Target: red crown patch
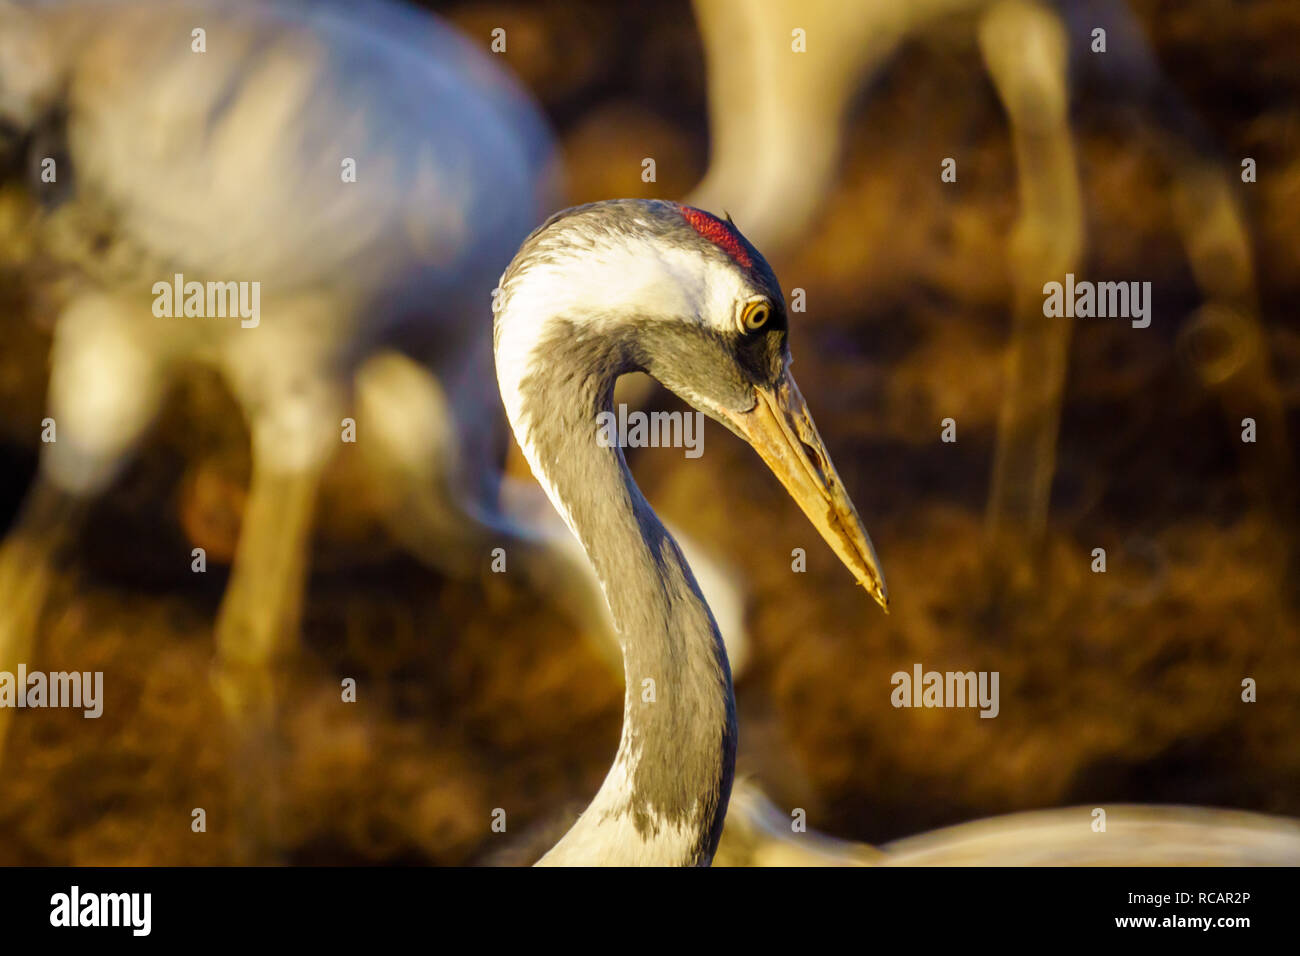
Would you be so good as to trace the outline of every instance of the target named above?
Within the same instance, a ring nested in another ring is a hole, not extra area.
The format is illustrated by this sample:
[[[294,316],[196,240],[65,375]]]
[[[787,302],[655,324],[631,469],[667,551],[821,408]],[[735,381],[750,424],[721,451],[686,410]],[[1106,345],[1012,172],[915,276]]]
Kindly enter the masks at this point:
[[[752,259],[741,240],[734,226],[702,210],[687,206],[681,206],[681,212],[686,220],[696,232],[725,251],[736,262],[748,270],[753,264]]]

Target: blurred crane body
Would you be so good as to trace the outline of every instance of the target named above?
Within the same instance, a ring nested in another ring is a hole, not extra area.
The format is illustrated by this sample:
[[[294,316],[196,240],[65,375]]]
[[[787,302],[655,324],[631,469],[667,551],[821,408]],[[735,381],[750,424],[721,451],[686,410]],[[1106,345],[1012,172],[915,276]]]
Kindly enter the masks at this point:
[[[506,432],[491,373],[490,301],[496,275],[549,203],[550,136],[536,107],[489,57],[432,16],[396,5],[205,0],[112,0],[17,5],[0,0],[0,105],[5,183],[31,200],[5,227],[5,246],[24,247],[34,280],[59,291],[48,404],[56,439],[42,445],[38,477],[0,553],[0,670],[28,660],[58,550],[74,539],[80,515],[118,476],[165,400],[170,383],[195,362],[216,368],[248,421],[253,471],[238,545],[217,624],[217,690],[238,726],[263,726],[273,703],[270,673],[297,636],[314,502],[321,473],[340,443],[356,380],[363,417],[357,446],[390,485],[400,507],[392,519],[433,563],[461,575],[483,566],[493,545],[519,546],[518,566],[544,568],[559,578],[555,591],[584,586],[564,580],[545,535],[516,527],[495,508]],[[180,279],[257,288],[259,320],[159,308],[159,289]]]
[[[1098,824],[1097,807],[1066,807],[1009,814],[951,826],[874,847],[834,838],[810,829],[794,833],[791,816],[778,810],[752,781],[736,779],[727,824],[714,865],[745,866],[1300,866],[1300,820],[1234,810],[1179,806],[1111,804],[1105,806],[1104,830]]]
[[[1158,128],[1156,145],[1172,167],[1179,230],[1206,304],[1180,334],[1183,341],[1226,339],[1219,360],[1192,362],[1203,383],[1218,389],[1230,421],[1250,413],[1268,420],[1269,447],[1261,471],[1250,479],[1270,508],[1290,522],[1288,502],[1294,501],[1282,401],[1262,344],[1254,271],[1247,230],[1212,138],[1163,74],[1137,20],[1122,0],[859,0],[694,0],[708,67],[711,157],[708,173],[687,201],[702,208],[729,211],[758,244],[778,252],[806,234],[835,181],[847,116],[853,99],[905,40],[939,23],[967,18],[1008,119],[1020,184],[1020,214],[1008,245],[1014,315],[988,508],[988,550],[1002,570],[1032,584],[1035,547],[1046,527],[1071,330],[1070,319],[1043,319],[1043,285],[1076,270],[1084,250],[1084,215],[1070,119],[1070,68],[1086,57],[1095,27],[1106,29],[1108,49],[1090,67],[1106,99],[1106,115],[1135,107]],[[804,31],[805,52],[794,52],[795,30]]]

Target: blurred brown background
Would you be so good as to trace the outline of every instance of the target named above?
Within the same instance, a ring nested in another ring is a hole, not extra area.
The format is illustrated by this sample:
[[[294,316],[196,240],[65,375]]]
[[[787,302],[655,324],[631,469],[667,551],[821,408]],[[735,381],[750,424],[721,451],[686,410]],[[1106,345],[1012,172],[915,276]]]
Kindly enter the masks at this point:
[[[738,684],[741,764],[780,806],[806,806],[810,824],[841,837],[877,842],[949,823],[1026,808],[1121,801],[1205,804],[1300,816],[1300,610],[1293,564],[1295,518],[1257,491],[1255,449],[1190,367],[1178,330],[1201,303],[1173,222],[1169,185],[1151,145],[1116,126],[1084,85],[1073,109],[1088,238],[1082,278],[1151,280],[1156,320],[1144,331],[1111,319],[1076,323],[1041,591],[1010,606],[989,594],[980,547],[1010,310],[1005,243],[1017,210],[1016,172],[1005,118],[969,31],[949,28],[910,41],[858,98],[838,186],[805,244],[773,263],[784,287],[807,289],[808,311],[792,322],[799,381],[883,561],[894,603],[886,618],[862,595],[751,451],[711,422],[699,460],[666,448],[633,452],[632,469],[656,510],[744,572],[754,657]],[[302,657],[285,690],[279,860],[300,863],[468,863],[585,802],[601,782],[618,741],[622,684],[568,621],[510,582],[486,573],[478,589],[449,583],[396,550],[367,509],[366,484],[341,455],[322,498]],[[90,527],[44,618],[34,667],[107,671],[105,716],[92,722],[74,711],[30,711],[16,722],[0,777],[0,864],[225,863],[240,858],[221,713],[208,682],[212,623],[236,535],[248,465],[243,423],[214,378],[187,382],[136,464],[94,511]],[[701,177],[708,155],[702,52],[687,2],[637,5],[558,2],[431,4],[485,44],[493,26],[509,29],[508,62],[543,104],[563,145],[571,203],[620,196],[683,197]],[[1134,0],[1164,69],[1216,137],[1251,232],[1270,362],[1283,388],[1291,435],[1300,433],[1300,64],[1300,8],[1291,0],[1238,3]],[[5,344],[0,350],[0,522],[12,515],[34,470],[49,334],[39,294],[3,286]],[[932,670],[999,670],[1002,714],[891,708],[889,675],[917,662]],[[202,544],[213,566],[201,577],[175,556]],[[939,160],[959,156],[959,184],[940,184]],[[358,678],[359,703],[339,705],[341,678]],[[191,808],[208,809],[208,834],[189,833]],[[1242,156],[1258,160],[1259,182],[1239,183]],[[939,419],[957,419],[958,443],[939,442]],[[1093,547],[1107,549],[1108,574],[1089,573]],[[808,550],[808,573],[790,573],[793,547]],[[643,156],[657,158],[658,183],[640,181]],[[488,829],[495,807],[510,815],[506,836]],[[1240,701],[1242,678],[1258,680],[1258,703]]]

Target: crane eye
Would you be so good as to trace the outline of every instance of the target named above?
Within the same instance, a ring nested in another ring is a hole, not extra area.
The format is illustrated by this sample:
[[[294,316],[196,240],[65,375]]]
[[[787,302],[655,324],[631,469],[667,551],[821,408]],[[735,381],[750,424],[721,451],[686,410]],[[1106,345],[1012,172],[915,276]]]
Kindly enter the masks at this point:
[[[771,314],[771,305],[766,301],[761,299],[752,301],[746,304],[740,318],[742,332],[750,332],[759,330],[767,323]]]

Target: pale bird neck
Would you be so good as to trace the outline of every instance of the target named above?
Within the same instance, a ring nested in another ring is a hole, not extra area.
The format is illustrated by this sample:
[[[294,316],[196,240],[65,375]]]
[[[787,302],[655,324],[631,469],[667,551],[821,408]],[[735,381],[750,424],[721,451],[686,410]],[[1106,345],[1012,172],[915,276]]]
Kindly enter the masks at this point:
[[[620,450],[597,443],[597,414],[611,408],[613,387],[625,354],[616,334],[602,337],[582,336],[559,320],[533,350],[526,374],[509,383],[499,354],[498,369],[516,437],[550,498],[582,544],[602,584],[622,644],[626,685],[623,731],[615,761],[590,807],[542,862],[546,864],[709,864],[721,832],[734,769],[736,729],[730,670],[716,624],[679,549],[637,488]]]

